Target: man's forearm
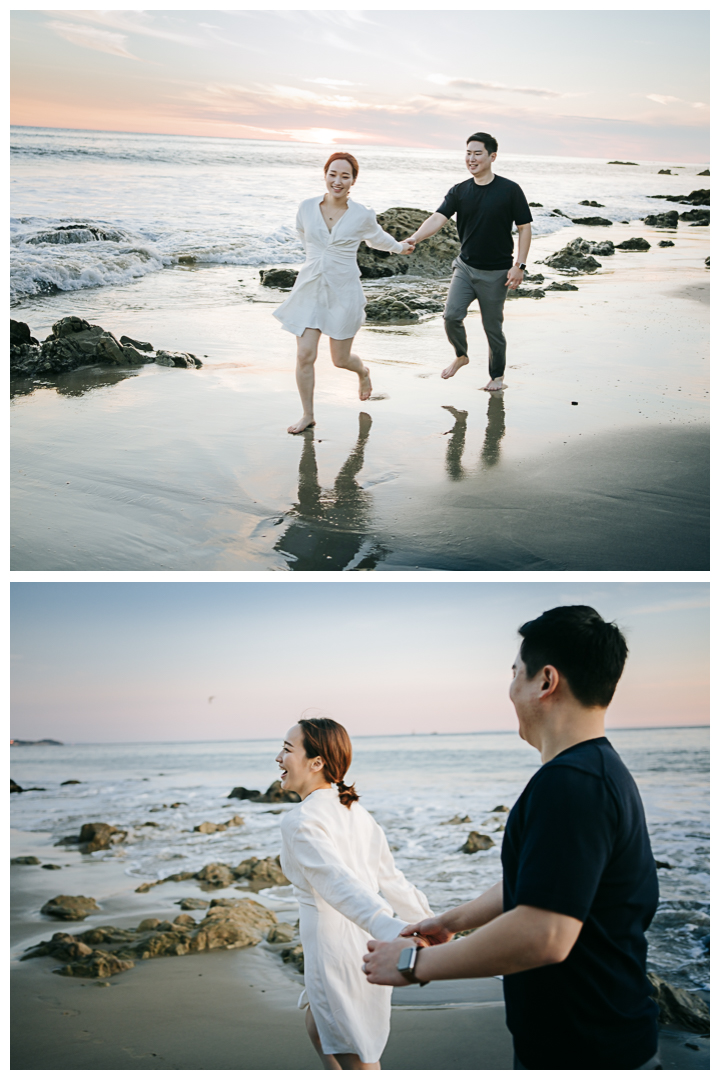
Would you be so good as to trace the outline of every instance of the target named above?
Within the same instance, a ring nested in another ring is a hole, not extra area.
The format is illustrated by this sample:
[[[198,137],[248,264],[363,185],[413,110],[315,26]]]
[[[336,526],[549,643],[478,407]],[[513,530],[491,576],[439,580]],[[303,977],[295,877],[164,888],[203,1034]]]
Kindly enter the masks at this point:
[[[417,230],[413,233],[411,238],[418,242],[428,238],[438,232],[448,220],[445,216],[436,212],[426,219]]]
[[[518,227],[518,247],[517,264],[527,263],[527,259],[529,252],[532,236],[531,227],[529,224],[525,226]]]
[[[440,917],[445,927],[453,933],[474,929],[485,925],[503,913],[503,899],[502,882],[498,882],[492,887],[479,897],[465,904],[449,910]]]

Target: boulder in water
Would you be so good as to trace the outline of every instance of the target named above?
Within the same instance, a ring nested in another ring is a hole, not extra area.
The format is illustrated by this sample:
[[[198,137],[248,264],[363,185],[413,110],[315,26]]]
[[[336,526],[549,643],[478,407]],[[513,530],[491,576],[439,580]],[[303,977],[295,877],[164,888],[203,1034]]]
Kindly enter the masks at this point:
[[[616,245],[617,250],[618,249],[629,251],[647,251],[651,246],[649,242],[643,238],[635,238],[631,238]]]
[[[656,215],[648,215],[644,220],[644,224],[661,228],[676,228],[679,216],[678,212],[673,210]]]
[[[488,836],[472,830],[469,834],[465,844],[459,849],[461,852],[471,854],[480,851],[488,850],[495,845],[494,841]]]
[[[660,1009],[660,1022],[703,1034],[709,1033],[709,1009],[704,1000],[698,995],[670,984],[653,972],[648,972],[647,976],[652,986],[652,995]]]
[[[155,363],[161,366],[191,369],[203,367],[202,362],[194,353],[184,352],[162,350],[158,350],[155,355]]]
[[[366,319],[371,322],[397,324],[419,322],[419,315],[406,304],[390,296],[388,296],[368,303],[365,309]]]
[[[95,899],[82,896],[70,896],[60,895],[48,901],[41,909],[41,913],[58,919],[70,921],[80,921],[85,919],[89,913],[100,910]]]
[[[598,216],[589,216],[591,217],[586,217],[571,219],[574,224],[577,224],[589,226],[608,226],[612,225],[612,221]]]
[[[89,854],[98,850],[109,849],[112,844],[118,843],[126,838],[127,832],[105,823],[83,823],[79,837],[80,849],[82,853]]]
[[[260,281],[263,286],[281,289],[290,289],[294,284],[299,271],[292,269],[285,269],[273,268],[266,270],[259,270]]]
[[[449,220],[435,235],[419,243],[412,255],[401,255],[369,248],[363,241],[358,249],[357,260],[363,278],[367,279],[387,277],[405,273],[427,277],[448,276],[452,271],[452,263],[460,251],[460,242],[454,222]],[[378,224],[397,240],[403,240],[414,232],[433,212],[401,207],[389,209],[378,215]]]
[[[12,865],[41,865],[41,860],[34,856],[21,856],[19,857],[11,858],[10,863]]]

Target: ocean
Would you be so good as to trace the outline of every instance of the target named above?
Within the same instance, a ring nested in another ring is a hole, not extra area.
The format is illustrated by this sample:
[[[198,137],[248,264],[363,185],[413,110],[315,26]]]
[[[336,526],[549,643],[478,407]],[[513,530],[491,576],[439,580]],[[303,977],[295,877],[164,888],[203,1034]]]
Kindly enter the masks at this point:
[[[182,257],[193,259],[196,268],[224,265],[255,267],[302,264],[303,254],[294,225],[298,202],[323,191],[322,166],[333,146],[233,139],[13,127],[11,131],[11,304],[44,295],[127,285],[178,265]],[[656,194],[685,194],[710,182],[696,175],[707,163],[641,162],[635,165],[611,165],[600,159],[501,154],[495,171],[520,183],[529,201],[543,204],[533,209],[535,235],[547,235],[569,224],[568,218],[600,214],[613,222],[631,221],[675,205],[647,197]],[[435,211],[449,187],[468,178],[461,146],[452,151],[348,145],[360,160],[361,172],[352,196],[379,213],[395,205]],[[580,205],[584,199],[601,203],[601,209]],[[658,176],[659,169],[670,167],[674,175]]]
[[[21,831],[50,833],[56,839],[77,833],[84,822],[104,821],[129,831],[122,845],[89,857],[122,861],[128,877],[138,884],[185,870],[194,871],[211,862],[237,863],[251,856],[275,856],[280,850],[280,814],[290,807],[228,799],[235,785],[264,790],[277,778],[278,739],[257,741],[13,746],[11,752],[12,778],[23,787],[38,786],[46,789],[12,796],[12,826]],[[442,910],[478,895],[501,877],[500,849],[506,813],[498,807],[511,807],[540,763],[538,754],[513,733],[362,737],[354,739],[354,762],[347,778],[355,783],[365,805],[385,830],[397,862],[407,877],[425,892],[433,910]],[[635,777],[643,799],[655,858],[671,867],[658,869],[661,903],[649,932],[649,968],[680,987],[709,989],[709,728],[665,728],[609,731],[609,738]],[[192,832],[204,820],[224,822],[238,812],[246,824],[211,836]],[[495,846],[469,856],[458,851],[471,829],[489,835]],[[467,823],[449,824],[455,816],[471,818]],[[288,896],[288,887],[271,892]],[[61,786],[71,778],[80,784]]]

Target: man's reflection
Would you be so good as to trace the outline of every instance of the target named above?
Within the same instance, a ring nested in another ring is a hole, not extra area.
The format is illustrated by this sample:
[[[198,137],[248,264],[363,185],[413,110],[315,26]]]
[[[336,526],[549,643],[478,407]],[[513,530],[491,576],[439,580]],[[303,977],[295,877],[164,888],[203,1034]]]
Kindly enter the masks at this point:
[[[505,432],[505,416],[503,396],[500,392],[488,395],[487,421],[484,440],[480,455],[480,466],[487,469],[499,464],[501,453],[500,445]],[[463,410],[458,410],[450,406],[442,406],[455,418],[455,423],[450,432],[450,437],[446,451],[446,470],[450,480],[457,481],[462,479],[468,474],[462,463],[462,457],[464,453],[468,412]]]
[[[364,412],[359,415],[359,432],[357,442],[339,472],[332,488],[322,488],[319,483],[313,429],[302,432],[303,446],[299,465],[298,498],[290,512],[294,519],[275,545],[275,551],[294,557],[287,566],[294,571],[343,570],[349,568],[365,545],[372,503],[371,496],[357,483],[356,477],[364,465],[364,453],[372,423],[370,415]],[[377,543],[351,568],[355,570],[372,569],[386,553]]]

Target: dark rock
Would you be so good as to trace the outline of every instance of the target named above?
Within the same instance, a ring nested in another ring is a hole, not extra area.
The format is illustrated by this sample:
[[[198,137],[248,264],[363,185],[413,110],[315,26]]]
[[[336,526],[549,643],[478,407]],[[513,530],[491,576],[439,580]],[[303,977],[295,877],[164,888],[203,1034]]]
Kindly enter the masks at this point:
[[[365,313],[367,321],[382,323],[411,323],[419,321],[419,315],[406,304],[392,297],[388,296],[368,303],[365,309]]]
[[[627,165],[631,165],[636,166],[639,164],[634,162],[626,161],[618,161],[614,160],[607,163],[608,164]]]
[[[574,219],[571,219],[574,224],[579,224],[589,226],[608,226],[612,225],[612,221],[598,216],[593,217],[586,217]]]
[[[646,251],[651,247],[650,243],[643,238],[631,238],[616,245],[616,248],[629,251]]]
[[[543,204],[541,204],[537,202],[529,202],[528,206],[533,207],[543,207]]]
[[[694,210],[683,212],[680,216],[680,220],[691,222],[692,225],[710,225],[710,214],[709,210],[705,210],[693,209]]]
[[[662,247],[668,247],[675,246],[674,242],[670,240],[661,240],[657,246]]]
[[[578,291],[578,287],[569,282],[558,283],[556,282],[546,287],[549,291]]]
[[[698,995],[670,984],[653,972],[648,972],[647,976],[652,986],[652,996],[656,1001],[660,1009],[660,1022],[703,1034],[709,1032],[709,1009],[704,1000]]]
[[[670,169],[662,169],[658,171],[658,175],[673,175]]]
[[[530,274],[525,272],[523,280],[525,283],[529,282],[534,283],[542,283],[544,280],[544,275],[540,273],[536,274]]]
[[[480,851],[487,850],[496,845],[489,836],[471,830],[466,841],[466,842],[459,850],[465,853],[471,854]]]
[[[261,793],[259,790],[242,787],[234,787],[228,797],[229,798],[234,798],[254,801]]]
[[[182,899],[179,903],[182,911],[206,909],[210,906],[210,901],[192,897]]]
[[[592,272],[602,266],[591,254],[584,253],[583,246],[586,242],[579,239],[572,242],[559,251],[544,260],[546,264],[557,269],[575,269],[579,271]]]
[[[556,208],[557,209],[553,209],[551,213],[554,215],[563,217],[569,219],[567,220],[571,220],[567,214]]]
[[[123,334],[119,339],[121,344],[125,345],[129,345],[142,352],[154,352],[153,347],[150,343],[137,340]]]
[[[155,355],[155,363],[164,366],[190,369],[203,367],[202,362],[195,354],[187,352],[172,352],[164,350],[158,350]]]
[[[289,802],[293,803],[302,801],[297,793],[285,791],[282,789],[280,780],[277,780],[272,783],[264,794],[260,796],[255,797],[250,801],[265,803],[272,803]]]
[[[271,944],[287,943],[292,941],[296,935],[296,931],[294,926],[288,923],[279,923],[268,932],[266,939]]]
[[[268,887],[272,885],[290,885],[289,881],[283,873],[278,857],[273,858],[269,857],[261,860],[254,857],[244,861],[232,869],[236,879],[246,879],[251,887],[256,889]]]
[[[703,171],[695,175],[702,176],[710,176],[710,171],[711,170],[707,169]]]
[[[656,215],[649,215],[644,220],[644,224],[663,228],[676,228],[679,216],[678,212],[673,210]]]
[[[505,813],[509,812],[509,808],[501,804],[493,809],[492,813],[497,813],[501,812]]]
[[[81,782],[77,780],[71,780],[73,779],[60,783],[62,784],[60,786],[74,785],[82,783]]]
[[[360,244],[357,257],[362,277],[367,279],[387,277],[405,273],[430,277],[446,276],[452,272],[452,262],[459,253],[460,244],[455,223],[449,220],[438,233],[418,244],[413,255],[400,255],[368,248],[364,242]],[[432,212],[408,208],[392,208],[377,216],[382,228],[398,240],[403,240],[418,228]]]
[[[179,914],[173,921],[173,926],[190,927],[194,928],[197,925],[193,917],[187,914]]]
[[[63,868],[59,865],[53,864],[42,864],[42,868],[48,870],[59,870]]]
[[[705,266],[709,268],[710,266],[710,256],[707,256],[705,260]]]
[[[105,823],[83,823],[79,837],[80,849],[83,853],[88,854],[98,850],[107,849],[113,844],[119,843],[127,837],[127,832]]]
[[[160,827],[158,823],[151,821],[145,821],[141,827]]]
[[[13,781],[14,780],[10,779],[10,793],[21,793],[24,789]]]
[[[10,865],[40,865],[40,859],[33,856],[23,856],[10,859]]]
[[[49,900],[41,909],[41,913],[59,919],[71,921],[80,921],[86,918],[90,912],[101,910],[94,899],[81,896],[65,896],[61,895]]]
[[[154,918],[149,918],[140,922],[137,929],[139,933],[154,930],[161,924],[161,920]]]
[[[204,881],[208,884],[217,887],[226,887],[234,882],[235,876],[231,868],[225,864],[213,863],[206,866],[194,876],[199,880]]]
[[[286,289],[290,289],[294,284],[298,274],[298,270],[288,269],[272,269],[259,271],[260,281],[263,286],[274,288]]]
[[[194,265],[197,261],[196,257],[192,255],[183,254],[178,256],[178,263],[182,265]]]
[[[527,289],[520,287],[516,289],[509,289],[507,295],[507,299],[526,298],[532,298],[537,299],[544,298],[545,294],[543,290],[539,289]]]
[[[589,206],[599,208],[604,208],[604,204],[600,204],[600,203],[593,200],[584,200],[579,203],[579,205]]]
[[[611,240],[593,241],[578,238],[566,245],[566,249],[579,255],[596,255],[609,256],[614,254],[615,246]]]
[[[10,319],[10,344],[15,346],[24,345],[38,345],[38,340],[31,335],[29,326],[25,323]]]
[[[285,963],[293,963],[298,969],[301,974],[304,972],[304,956],[302,943],[291,948],[281,951],[281,957]]]
[[[456,813],[453,818],[441,823],[443,825],[456,825],[461,824],[470,823],[471,819],[468,815],[461,816]]]
[[[667,862],[655,859],[655,864],[656,868],[673,869],[673,866]]]
[[[53,971],[58,974],[64,976],[91,978],[108,978],[134,967],[134,961],[121,959],[109,953],[99,950],[92,950],[89,957],[69,964]]]
[[[686,196],[680,195],[659,195],[649,196],[649,198],[658,199],[686,204],[690,204],[698,206],[710,206],[710,189],[696,189]]]

